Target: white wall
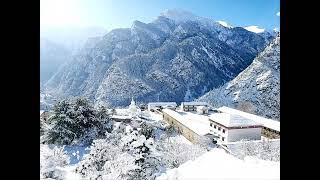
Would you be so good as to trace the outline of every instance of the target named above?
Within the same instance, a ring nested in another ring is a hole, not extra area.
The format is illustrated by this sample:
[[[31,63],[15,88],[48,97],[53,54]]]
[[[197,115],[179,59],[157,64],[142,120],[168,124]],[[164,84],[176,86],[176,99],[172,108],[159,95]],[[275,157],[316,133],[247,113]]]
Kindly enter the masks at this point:
[[[243,129],[229,129],[227,132],[227,142],[230,142],[239,141],[243,139],[252,140],[260,140],[261,138],[261,128],[245,128]]]
[[[210,127],[210,131],[211,130],[216,133],[220,136],[220,139],[222,142],[222,138],[221,137],[224,137],[225,138],[223,142],[227,142],[227,139],[228,129],[225,128],[215,123],[214,122],[212,127]],[[218,128],[214,129],[214,125],[218,126],[216,127]],[[221,129],[219,132],[218,127],[222,128]],[[225,133],[223,133],[223,128],[225,131]]]

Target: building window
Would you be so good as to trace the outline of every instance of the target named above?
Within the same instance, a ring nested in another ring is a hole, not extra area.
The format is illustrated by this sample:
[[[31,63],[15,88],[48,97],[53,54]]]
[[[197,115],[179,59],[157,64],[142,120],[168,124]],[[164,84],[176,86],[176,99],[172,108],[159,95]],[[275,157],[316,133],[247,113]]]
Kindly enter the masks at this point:
[[[218,127],[219,132],[221,129],[221,127]]]
[[[225,133],[225,129],[222,129],[222,132]]]
[[[212,127],[212,123],[210,123],[211,128]]]
[[[218,128],[216,127],[218,126],[214,125],[214,129]]]
[[[222,141],[226,140],[224,139],[226,138],[222,137]]]

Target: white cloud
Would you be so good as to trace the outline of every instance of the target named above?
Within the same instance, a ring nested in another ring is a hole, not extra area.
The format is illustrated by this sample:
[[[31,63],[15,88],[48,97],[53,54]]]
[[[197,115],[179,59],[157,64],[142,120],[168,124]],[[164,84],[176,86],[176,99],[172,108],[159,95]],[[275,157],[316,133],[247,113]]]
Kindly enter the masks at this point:
[[[280,12],[279,12],[275,14],[278,16],[280,16]]]
[[[217,21],[218,23],[225,27],[232,28],[232,26],[227,23],[228,22],[222,21]]]
[[[257,33],[261,33],[265,31],[265,29],[260,28],[257,26],[248,26],[243,28],[245,29],[252,32]]]

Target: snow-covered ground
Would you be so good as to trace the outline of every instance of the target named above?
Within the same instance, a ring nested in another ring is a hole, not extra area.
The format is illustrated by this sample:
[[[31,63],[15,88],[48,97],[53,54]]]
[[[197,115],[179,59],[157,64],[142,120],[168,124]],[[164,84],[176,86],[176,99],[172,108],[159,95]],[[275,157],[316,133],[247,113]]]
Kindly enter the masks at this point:
[[[163,120],[163,119],[162,115],[157,113],[148,111],[149,116],[150,114],[150,119],[157,121]]]
[[[70,146],[66,146],[65,145],[64,150],[66,153],[70,158],[70,163],[68,164],[75,164],[82,160],[83,156],[88,153],[89,153],[89,147],[83,146],[77,146],[74,145]]]
[[[117,116],[118,115],[127,116],[128,114],[128,109],[115,109],[116,111]]]
[[[206,179],[250,179],[254,180],[263,179],[263,180],[270,179],[280,179],[280,162],[265,161],[249,157],[247,157],[243,160],[238,159],[231,155],[226,153],[224,150],[215,148],[201,156],[193,161],[189,161],[183,164],[177,168],[170,170],[160,176],[156,178],[157,180],[190,179],[199,179],[197,180]]]
[[[182,135],[176,135],[178,136],[169,137],[169,141],[173,142],[177,142],[184,143],[189,145],[193,145],[191,142]]]

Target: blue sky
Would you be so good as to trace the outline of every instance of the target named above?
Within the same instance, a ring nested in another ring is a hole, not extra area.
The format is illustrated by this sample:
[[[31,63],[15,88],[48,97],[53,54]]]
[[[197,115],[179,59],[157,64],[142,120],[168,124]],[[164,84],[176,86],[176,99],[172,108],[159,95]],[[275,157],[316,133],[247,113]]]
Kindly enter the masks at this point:
[[[41,7],[40,11],[41,17],[41,28],[45,27],[92,26],[104,27],[108,30],[121,27],[130,27],[134,20],[138,20],[146,23],[151,21],[156,18],[159,14],[167,9],[180,9],[189,11],[198,16],[209,17],[215,20],[223,20],[234,26],[257,26],[261,28],[270,29],[279,28],[280,21],[280,17],[276,15],[280,10],[280,0],[40,0]]]

